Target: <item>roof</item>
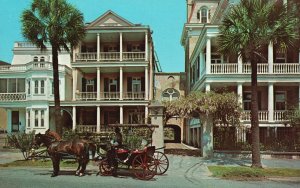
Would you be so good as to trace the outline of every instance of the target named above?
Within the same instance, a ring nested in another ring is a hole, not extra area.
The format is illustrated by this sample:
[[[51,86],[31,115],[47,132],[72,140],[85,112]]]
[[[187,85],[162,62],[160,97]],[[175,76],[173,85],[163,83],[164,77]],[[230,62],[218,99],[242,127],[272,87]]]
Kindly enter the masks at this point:
[[[135,25],[124,18],[120,16],[111,10],[109,10],[93,21],[85,26],[88,28],[90,28],[102,26],[125,26],[129,27],[131,26],[135,26]]]

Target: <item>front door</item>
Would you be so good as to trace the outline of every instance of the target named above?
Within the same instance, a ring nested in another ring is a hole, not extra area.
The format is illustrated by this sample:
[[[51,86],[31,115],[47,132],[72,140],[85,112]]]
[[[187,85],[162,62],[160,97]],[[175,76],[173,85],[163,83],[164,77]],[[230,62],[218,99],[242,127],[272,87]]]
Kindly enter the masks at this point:
[[[12,111],[12,123],[11,121],[12,127],[12,132],[18,132],[19,130],[19,111]]]

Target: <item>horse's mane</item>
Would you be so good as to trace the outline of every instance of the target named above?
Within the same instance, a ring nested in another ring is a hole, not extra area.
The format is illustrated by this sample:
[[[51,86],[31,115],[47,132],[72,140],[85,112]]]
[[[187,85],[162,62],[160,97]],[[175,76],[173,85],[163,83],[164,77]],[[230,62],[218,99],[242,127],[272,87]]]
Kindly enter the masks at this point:
[[[60,135],[54,131],[51,131],[49,128],[45,133],[45,135],[54,139],[57,141],[61,141],[62,139]]]

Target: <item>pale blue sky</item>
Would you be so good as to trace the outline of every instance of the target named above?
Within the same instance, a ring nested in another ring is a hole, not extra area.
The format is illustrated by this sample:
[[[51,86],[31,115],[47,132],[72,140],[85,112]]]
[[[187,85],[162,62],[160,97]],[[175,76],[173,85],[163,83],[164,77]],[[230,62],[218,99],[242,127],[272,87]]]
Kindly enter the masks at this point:
[[[67,0],[80,10],[84,15],[86,22],[91,22],[97,18],[108,10],[112,10],[122,17],[135,24],[140,23],[144,25],[149,25],[153,31],[153,36],[155,48],[161,65],[164,72],[184,72],[184,50],[180,43],[180,41],[183,25],[186,19],[186,0]],[[15,41],[25,41],[21,33],[21,29],[20,16],[23,10],[29,8],[32,0],[0,0],[0,60],[1,60],[11,63],[13,54],[12,49]]]

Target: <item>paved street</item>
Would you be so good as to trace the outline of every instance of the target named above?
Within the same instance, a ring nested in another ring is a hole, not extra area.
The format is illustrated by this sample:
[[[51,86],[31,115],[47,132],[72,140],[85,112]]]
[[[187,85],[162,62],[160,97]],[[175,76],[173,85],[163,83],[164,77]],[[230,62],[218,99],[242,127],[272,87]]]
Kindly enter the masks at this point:
[[[38,168],[1,168],[0,173],[0,187],[6,188],[41,187],[45,188],[66,187],[70,187],[74,188],[79,187],[150,187],[183,187],[187,188],[191,187],[216,187],[221,188],[228,187],[232,188],[239,187],[247,188],[268,187],[280,188],[289,187],[299,187],[300,183],[300,178],[292,181],[272,180],[258,181],[254,182],[250,181],[237,181],[221,180],[210,176],[210,173],[207,168],[207,165],[215,165],[219,164],[224,165],[250,165],[251,161],[247,160],[221,159],[205,160],[199,157],[168,155],[170,162],[170,167],[166,174],[162,176],[155,176],[153,180],[147,181],[136,180],[128,171],[122,170],[120,172],[120,176],[116,178],[114,177],[95,176],[98,170],[96,165],[92,162],[89,163],[87,175],[83,177],[78,177],[74,176],[74,169],[63,168],[59,176],[54,178],[51,178],[52,169]],[[264,166],[277,167],[300,168],[300,160],[263,160]],[[9,154],[5,152],[0,153],[1,160],[9,161],[3,157],[9,157]],[[10,159],[12,160],[22,157],[18,153],[14,153]]]

